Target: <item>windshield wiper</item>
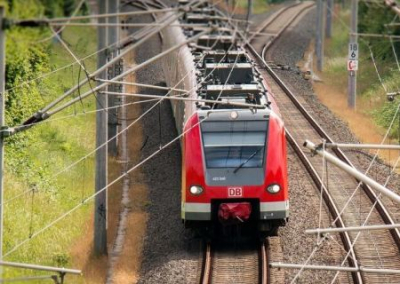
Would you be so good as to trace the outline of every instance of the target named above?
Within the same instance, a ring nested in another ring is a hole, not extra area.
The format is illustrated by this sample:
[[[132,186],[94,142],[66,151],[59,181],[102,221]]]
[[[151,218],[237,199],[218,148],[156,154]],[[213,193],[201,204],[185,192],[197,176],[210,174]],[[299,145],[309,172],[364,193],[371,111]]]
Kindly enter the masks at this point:
[[[240,169],[255,156],[263,147],[261,147],[255,151],[247,160],[242,163],[236,168],[234,168],[236,169],[232,172],[235,173]]]

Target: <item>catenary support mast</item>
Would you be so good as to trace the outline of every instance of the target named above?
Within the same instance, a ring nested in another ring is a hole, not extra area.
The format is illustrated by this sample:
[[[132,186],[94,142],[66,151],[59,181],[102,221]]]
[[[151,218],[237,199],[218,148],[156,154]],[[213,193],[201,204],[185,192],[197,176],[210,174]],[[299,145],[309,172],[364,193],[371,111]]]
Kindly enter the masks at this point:
[[[118,121],[117,116],[117,112],[115,108],[108,109],[108,139],[114,137],[117,133]],[[117,42],[119,38],[119,27],[113,26],[108,28],[108,40],[107,45],[109,46]],[[105,0],[108,2],[109,12],[113,14],[118,13],[119,7],[119,0]],[[108,145],[108,153],[112,156],[117,156],[117,139],[112,139]],[[115,62],[108,70],[108,79],[111,79],[117,75],[120,64]],[[110,50],[108,56],[108,60],[112,60],[114,58],[118,55],[118,50],[116,46]],[[108,97],[108,107],[113,107],[116,105],[117,97]],[[114,16],[109,18],[109,23],[114,24],[118,24],[118,17]],[[119,86],[115,85],[109,85],[108,88],[110,92],[118,91]]]
[[[323,65],[323,33],[324,35],[323,28],[324,24],[323,23],[323,0],[317,0],[317,14],[316,33],[315,50],[317,58],[317,67],[318,71],[322,71]]]
[[[96,153],[95,191],[96,192],[107,186],[107,172],[108,174],[107,159],[107,146],[106,142],[108,137],[107,135],[108,125],[107,111],[102,109],[107,107],[107,96],[97,95],[96,100],[96,109],[99,110],[96,115],[96,147],[100,147]],[[94,241],[94,250],[96,254],[101,255],[107,254],[107,189],[96,196],[95,200]],[[107,28],[103,27],[98,27],[98,50],[103,50],[107,42]],[[98,0],[99,10],[99,14],[108,13],[108,0]],[[106,51],[103,51],[98,54],[98,68],[101,68],[106,62]],[[106,80],[106,72],[104,71],[98,76]],[[103,18],[98,21],[103,24],[106,20]],[[99,146],[105,144],[103,147]]]

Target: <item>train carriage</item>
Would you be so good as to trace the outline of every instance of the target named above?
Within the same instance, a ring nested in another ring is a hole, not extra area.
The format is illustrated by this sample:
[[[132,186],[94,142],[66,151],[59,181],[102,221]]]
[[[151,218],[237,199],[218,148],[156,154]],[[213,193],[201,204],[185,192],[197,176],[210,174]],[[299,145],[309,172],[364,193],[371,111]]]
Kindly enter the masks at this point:
[[[258,71],[254,63],[240,45],[233,34],[226,34],[230,30],[226,22],[216,23],[214,16],[212,24],[220,26],[224,33],[220,34],[216,32],[208,36],[200,37],[195,43],[183,46],[165,58],[163,66],[168,86],[188,90],[186,94],[172,91],[171,95],[189,97],[200,101],[171,101],[178,133],[184,133],[181,140],[182,158],[182,192],[181,217],[186,227],[195,228],[209,228],[220,226],[255,224],[259,231],[276,232],[276,228],[285,224],[289,215],[289,206],[285,130],[277,107],[268,89],[268,85]],[[210,24],[206,17],[202,20],[196,12],[181,19],[185,24],[184,29],[174,26],[168,27],[164,33],[164,50],[180,43],[197,33],[193,31]],[[218,101],[222,99],[237,102],[247,106],[228,106],[208,101]],[[196,19],[195,27],[191,28],[187,19]],[[213,16],[217,14],[209,8],[202,7]]]

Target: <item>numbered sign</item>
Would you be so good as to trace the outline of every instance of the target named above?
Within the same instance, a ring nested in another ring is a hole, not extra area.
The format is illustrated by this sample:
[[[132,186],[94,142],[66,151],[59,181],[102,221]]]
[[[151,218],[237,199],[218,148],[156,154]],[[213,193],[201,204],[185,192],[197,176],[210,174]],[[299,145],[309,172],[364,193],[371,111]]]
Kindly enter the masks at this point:
[[[356,43],[350,43],[349,45],[348,60],[358,60],[358,50],[359,52],[358,44]]]

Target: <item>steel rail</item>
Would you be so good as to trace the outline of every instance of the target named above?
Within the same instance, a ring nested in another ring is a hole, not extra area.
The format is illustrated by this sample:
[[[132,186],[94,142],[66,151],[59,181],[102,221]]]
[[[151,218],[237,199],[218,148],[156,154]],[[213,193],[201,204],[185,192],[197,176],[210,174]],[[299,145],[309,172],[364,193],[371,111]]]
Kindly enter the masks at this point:
[[[250,43],[246,45],[251,54],[253,54],[260,65],[264,67],[267,71],[306,119],[322,138],[323,138],[329,143],[334,143],[331,138],[322,128],[301,104],[292,92],[267,63],[264,58],[266,50],[274,44],[275,40],[279,38],[287,28],[289,24],[282,31],[279,36],[275,37],[274,41],[264,48],[261,57]],[[360,183],[363,190],[373,204],[376,204],[376,209],[385,224],[392,225],[395,223],[380,199],[378,199],[376,193],[368,186],[356,179],[357,182]],[[290,143],[309,173],[314,182],[320,190],[322,187],[322,182],[320,179],[318,174],[311,164],[311,163],[305,155],[290,133],[286,131],[289,143]],[[328,207],[330,212],[335,219],[337,227],[344,227],[344,223],[332,199],[324,188],[323,196],[324,200]],[[355,250],[352,247],[349,235],[345,231],[344,234],[340,233],[343,244],[348,253],[351,248],[350,254],[354,254],[348,259],[350,266],[357,267]],[[343,161],[353,168],[354,166],[344,153],[339,149],[333,149],[334,153]],[[400,248],[400,234],[398,229],[395,228],[390,230],[392,237],[398,248]],[[352,276],[355,283],[364,283],[362,274],[359,272],[352,272]]]
[[[286,128],[286,136],[289,143],[292,147],[308,172],[316,187],[322,194],[324,201],[327,206],[330,213],[335,220],[335,226],[339,228],[344,228],[346,227],[338,209],[332,197],[329,193],[322,181],[319,175],[305,154],[300,146],[295,140],[288,130]],[[349,264],[351,267],[358,268],[356,253],[352,245],[351,239],[348,232],[340,232],[339,234],[345,250],[348,254],[350,251],[350,256],[348,259]],[[352,272],[352,276],[354,283],[358,284],[365,283],[360,272]]]
[[[204,255],[204,259],[202,267],[201,279],[200,283],[202,284],[206,284],[211,283],[211,265],[212,261],[211,250],[211,244],[209,243],[207,243]]]
[[[305,6],[296,13],[288,22],[276,35],[271,38],[269,42],[265,45],[262,51],[261,57],[264,59],[265,58],[265,54],[266,52],[269,48],[274,43],[276,39],[280,38],[281,35],[289,28],[290,24],[296,20],[301,14],[307,10],[313,8],[315,4],[314,3],[310,3],[310,5],[306,6]],[[291,8],[295,7],[293,6],[289,6],[288,9]],[[285,12],[287,10],[286,8]]]
[[[301,2],[299,2],[288,6],[286,6],[282,8],[276,13],[274,14],[269,18],[261,24],[261,26],[256,32],[252,33],[251,32],[252,36],[249,37],[248,40],[250,42],[258,35],[260,35],[263,30],[264,30],[273,23],[274,19],[275,21],[276,19],[290,8],[297,6],[301,4]]]
[[[260,280],[260,284],[266,284],[270,283],[270,279],[268,271],[269,266],[268,264],[269,260],[267,250],[267,246],[270,244],[266,241],[260,245],[260,274],[259,276]]]
[[[335,219],[335,226],[344,228],[345,226],[343,219],[341,218],[340,211],[337,207],[333,199],[328,192],[325,187],[317,172],[298,144],[288,130],[286,130],[287,139],[290,144],[309,173],[311,178],[320,192],[322,189],[322,195],[330,213]],[[295,97],[293,93],[289,89],[266,62],[262,55],[265,55],[266,50],[271,47],[273,42],[280,37],[283,33],[298,16],[303,13],[307,9],[309,9],[313,6],[307,6],[300,10],[298,14],[291,19],[271,42],[267,44],[267,48],[263,48],[261,56],[248,41],[246,45],[247,48],[261,67],[262,65],[278,84],[287,96],[288,95],[292,100],[296,101],[295,105],[300,109],[304,116],[306,112],[306,117],[312,120],[312,126],[320,128],[316,122]],[[346,232],[341,232],[340,235],[344,248],[350,255],[348,259],[349,264],[351,267],[358,268],[356,253],[352,246],[350,235]],[[352,272],[352,278],[355,283],[360,284],[365,282],[359,270],[355,272]],[[320,130],[325,133],[321,128]]]
[[[213,261],[217,258],[211,247],[211,243],[209,242],[205,244],[205,248],[203,256],[202,267],[199,283],[204,284],[208,284],[212,283],[213,277],[213,272],[217,271],[217,267],[213,267]],[[267,250],[269,245],[267,240],[260,244],[260,246],[257,252],[255,251],[258,255],[259,268],[258,271],[258,280],[260,284],[269,284],[272,280],[269,276],[269,259]]]
[[[270,74],[296,107],[313,127],[321,137],[321,138],[325,139],[327,143],[334,143],[333,139],[329,136],[310,114],[299,101],[290,89],[286,85],[278,76],[266,62],[265,59],[259,56],[260,63],[265,66],[266,71]],[[367,185],[363,183],[356,179],[359,184],[360,182],[361,187],[368,197],[373,204],[376,203],[375,207],[385,224],[391,225],[395,224],[393,219],[381,200],[377,198],[377,194]],[[332,149],[336,156],[350,166],[355,168],[349,159],[344,153],[341,149]],[[391,229],[390,232],[399,250],[400,250],[400,233],[398,229]],[[256,52],[253,48],[252,53]]]

